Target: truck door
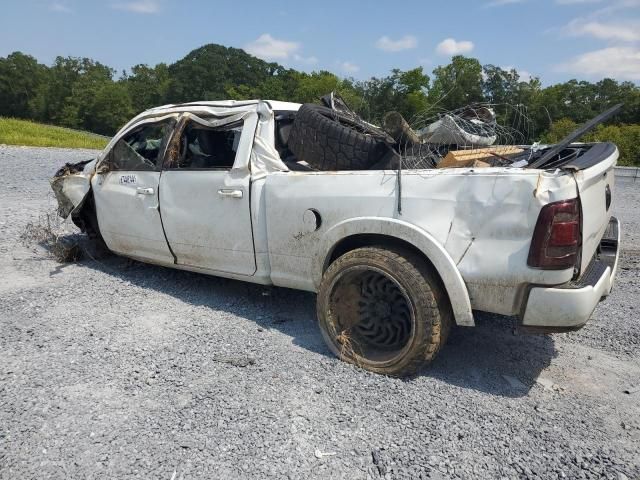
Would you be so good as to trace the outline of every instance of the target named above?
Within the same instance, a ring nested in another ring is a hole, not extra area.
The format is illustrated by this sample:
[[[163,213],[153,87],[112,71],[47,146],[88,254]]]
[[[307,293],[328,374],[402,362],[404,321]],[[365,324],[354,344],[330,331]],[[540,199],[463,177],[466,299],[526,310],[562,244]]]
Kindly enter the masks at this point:
[[[157,263],[173,264],[173,258],[164,236],[158,205],[158,187],[164,153],[175,122],[173,117],[159,121],[151,121],[135,127],[124,135],[112,148],[98,167],[99,172],[103,166],[107,172],[94,175],[92,182],[99,228],[103,238],[111,250],[123,255]]]
[[[161,211],[165,234],[177,264],[202,268],[209,270],[250,276],[255,273],[256,267],[250,207],[250,173],[247,167],[256,127],[246,127],[244,120],[214,128],[208,127],[187,118],[183,118],[187,125],[178,125],[177,132],[181,132],[177,157],[165,163],[159,186]],[[243,164],[242,169],[232,167]]]

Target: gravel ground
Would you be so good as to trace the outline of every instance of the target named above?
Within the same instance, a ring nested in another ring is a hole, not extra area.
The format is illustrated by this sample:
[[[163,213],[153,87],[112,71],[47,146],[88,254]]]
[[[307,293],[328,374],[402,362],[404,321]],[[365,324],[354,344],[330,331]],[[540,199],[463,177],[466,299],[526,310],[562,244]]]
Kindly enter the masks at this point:
[[[625,250],[615,292],[597,308],[592,321],[581,332],[548,336],[514,334],[512,319],[478,313],[476,329],[455,329],[448,344],[433,365],[411,380],[390,379],[363,371],[334,359],[322,342],[315,320],[313,294],[269,288],[146,265],[117,257],[59,265],[41,248],[19,240],[26,224],[55,206],[47,179],[61,163],[91,158],[95,151],[0,147],[0,350],[0,478],[157,478],[171,480],[198,478],[437,478],[606,478],[619,480],[640,478],[640,390],[640,373],[638,300],[640,289],[640,182],[617,185],[616,209],[625,226]]]

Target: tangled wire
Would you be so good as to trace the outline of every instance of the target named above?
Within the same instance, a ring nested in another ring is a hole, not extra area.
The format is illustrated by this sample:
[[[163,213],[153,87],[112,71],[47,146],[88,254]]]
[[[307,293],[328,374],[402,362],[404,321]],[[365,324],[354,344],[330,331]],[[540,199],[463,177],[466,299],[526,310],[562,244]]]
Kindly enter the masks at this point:
[[[476,104],[450,111],[429,109],[417,115],[408,122],[417,139],[410,134],[398,139],[398,144],[405,168],[414,169],[435,168],[450,150],[467,150],[472,151],[489,147],[497,153],[491,161],[491,166],[507,166],[520,158],[506,158],[500,155],[500,150],[506,146],[521,145],[528,144],[534,133],[533,124],[527,113],[526,107],[522,105],[500,104]],[[530,153],[525,153],[525,158]]]

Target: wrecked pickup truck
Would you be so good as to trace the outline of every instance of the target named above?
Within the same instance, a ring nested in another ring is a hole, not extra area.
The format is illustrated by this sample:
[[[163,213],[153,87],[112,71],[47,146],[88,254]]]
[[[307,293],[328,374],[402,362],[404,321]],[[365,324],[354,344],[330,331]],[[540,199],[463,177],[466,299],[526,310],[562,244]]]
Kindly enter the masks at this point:
[[[607,143],[516,148],[516,157],[495,153],[496,163],[448,168],[403,169],[402,151],[384,131],[356,119],[337,108],[270,101],[223,101],[170,105],[145,111],[127,124],[95,160],[64,166],[52,180],[62,218],[70,216],[76,225],[117,254],[153,264],[263,284],[317,292],[317,314],[322,335],[334,355],[374,372],[397,376],[412,374],[424,363],[432,361],[445,342],[451,325],[474,327],[474,310],[519,317],[522,328],[540,332],[570,331],[584,326],[600,300],[610,294],[618,264],[620,232],[618,221],[610,215],[617,147]]]

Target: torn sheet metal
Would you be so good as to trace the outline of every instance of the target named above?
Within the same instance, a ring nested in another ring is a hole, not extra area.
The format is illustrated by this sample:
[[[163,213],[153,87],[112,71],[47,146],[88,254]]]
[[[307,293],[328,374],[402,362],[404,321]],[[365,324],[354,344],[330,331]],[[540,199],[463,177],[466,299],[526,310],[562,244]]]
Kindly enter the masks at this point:
[[[250,166],[252,179],[255,180],[265,177],[269,173],[281,171],[290,171],[284,163],[275,147],[274,128],[274,113],[269,104],[265,102],[261,102],[258,106],[258,112],[259,116],[253,148],[250,159]]]
[[[266,141],[263,137],[256,135],[254,140],[253,149],[251,153],[251,173],[252,179],[256,180],[264,177],[268,174],[273,172],[280,171],[290,171],[282,161],[277,151],[273,146],[273,144]]]
[[[58,213],[62,218],[66,218],[71,214],[73,210],[80,206],[90,189],[90,184],[91,178],[95,172],[97,159],[81,162],[74,164],[67,164],[57,172],[50,182],[58,203]]]

